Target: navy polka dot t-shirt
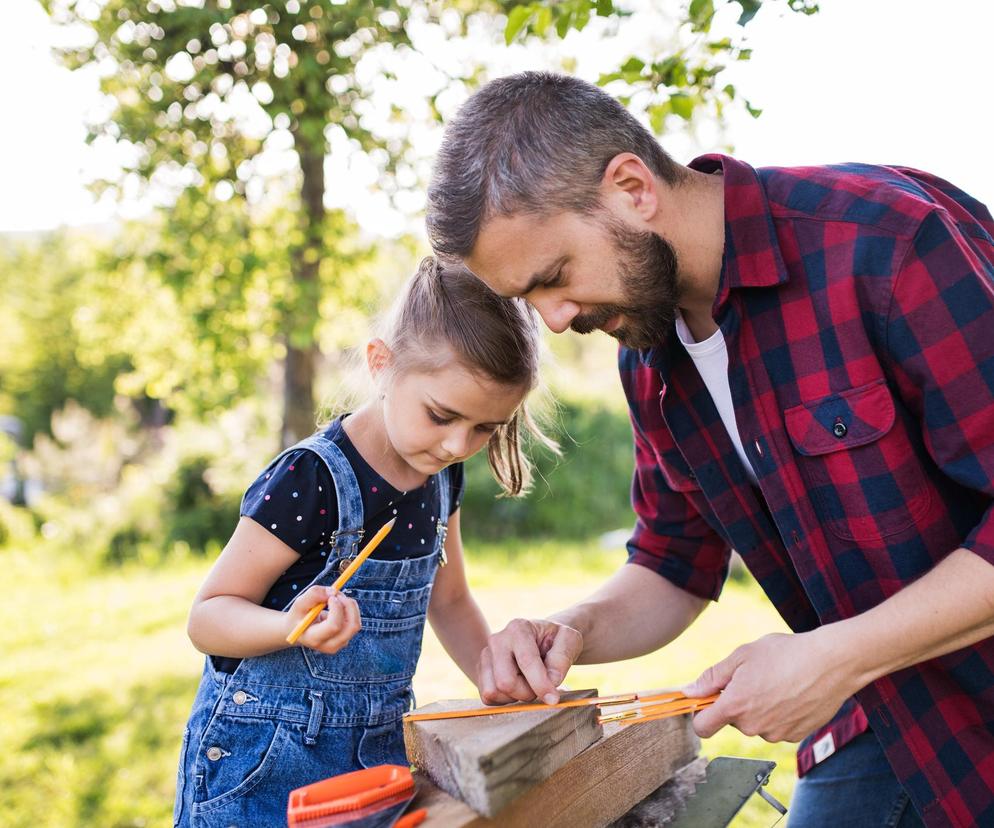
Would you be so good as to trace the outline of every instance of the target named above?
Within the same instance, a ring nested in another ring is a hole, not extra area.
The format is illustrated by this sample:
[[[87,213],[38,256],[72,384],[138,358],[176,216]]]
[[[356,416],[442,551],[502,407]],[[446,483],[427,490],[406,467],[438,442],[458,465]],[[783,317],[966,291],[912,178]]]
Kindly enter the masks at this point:
[[[300,554],[300,558],[278,577],[263,601],[263,606],[281,610],[320,573],[326,565],[332,534],[339,526],[336,492],[328,467],[317,454],[307,449],[299,449],[284,455],[271,463],[249,487],[243,500],[241,514],[252,519]],[[396,490],[365,461],[350,441],[339,418],[322,433],[341,450],[353,469],[362,495],[365,537],[369,538],[389,519],[396,517],[397,523],[371,557],[382,559],[399,559],[420,556],[431,552],[435,543],[440,502],[437,487],[437,475],[430,476],[422,486],[408,491]],[[464,476],[462,463],[448,467],[450,514],[459,508],[463,496]],[[215,668],[232,673],[240,659],[214,657]]]

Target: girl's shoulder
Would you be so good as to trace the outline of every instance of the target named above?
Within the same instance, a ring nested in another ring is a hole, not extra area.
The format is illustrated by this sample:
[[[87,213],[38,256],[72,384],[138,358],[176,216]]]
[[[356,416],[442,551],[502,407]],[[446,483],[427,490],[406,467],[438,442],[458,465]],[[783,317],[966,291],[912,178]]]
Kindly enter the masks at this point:
[[[242,499],[240,514],[254,520],[292,548],[303,553],[316,539],[329,536],[338,527],[338,514],[336,490],[329,468],[319,454],[309,448],[294,448],[275,457],[248,487]]]

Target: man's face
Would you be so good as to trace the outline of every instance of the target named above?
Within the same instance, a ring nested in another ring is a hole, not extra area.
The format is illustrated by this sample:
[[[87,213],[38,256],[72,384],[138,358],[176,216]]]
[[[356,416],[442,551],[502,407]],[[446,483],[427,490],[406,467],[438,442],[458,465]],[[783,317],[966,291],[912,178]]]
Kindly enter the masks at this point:
[[[675,315],[679,297],[676,253],[667,241],[655,233],[635,231],[603,209],[589,216],[569,212],[546,217],[519,215],[492,218],[485,223],[472,252],[465,264],[493,290],[504,296],[521,296],[533,305],[551,330],[558,333],[570,328],[584,334],[600,328],[629,348],[648,348],[664,342]]]

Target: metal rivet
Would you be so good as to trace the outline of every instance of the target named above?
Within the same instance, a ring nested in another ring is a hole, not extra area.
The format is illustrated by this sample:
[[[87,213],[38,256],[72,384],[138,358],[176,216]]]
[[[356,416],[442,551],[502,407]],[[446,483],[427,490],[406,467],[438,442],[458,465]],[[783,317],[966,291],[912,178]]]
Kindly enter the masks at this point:
[[[342,573],[347,569],[351,561],[352,560],[348,558],[344,558],[339,561],[338,568],[339,572]]]
[[[216,746],[211,746],[206,752],[207,758],[211,761],[216,761],[220,759],[222,755],[222,752],[220,748]]]
[[[233,702],[237,705],[241,705],[246,702],[248,697],[246,692],[242,690],[238,690],[233,694],[232,698]]]
[[[847,426],[842,422],[836,422],[833,426],[833,431],[834,435],[838,438],[844,437],[847,433]]]

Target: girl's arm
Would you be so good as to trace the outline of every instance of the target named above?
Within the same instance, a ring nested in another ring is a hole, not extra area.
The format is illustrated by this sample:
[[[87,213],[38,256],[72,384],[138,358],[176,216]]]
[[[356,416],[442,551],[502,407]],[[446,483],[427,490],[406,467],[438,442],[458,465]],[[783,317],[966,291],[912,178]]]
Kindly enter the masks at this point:
[[[312,587],[301,594],[287,612],[264,608],[260,604],[277,578],[300,557],[296,552],[250,518],[242,517],[230,539],[195,597],[188,621],[188,634],[195,647],[206,654],[236,658],[257,656],[289,647],[285,639],[314,604],[328,602],[328,606],[298,640],[300,644],[329,654],[342,649],[360,628],[359,610],[356,602],[325,587]]]
[[[428,609],[428,618],[434,631],[448,654],[474,684],[478,684],[478,659],[489,638],[489,628],[477,603],[470,593],[466,578],[460,530],[460,509],[450,516],[445,544],[447,565],[438,569]]]

